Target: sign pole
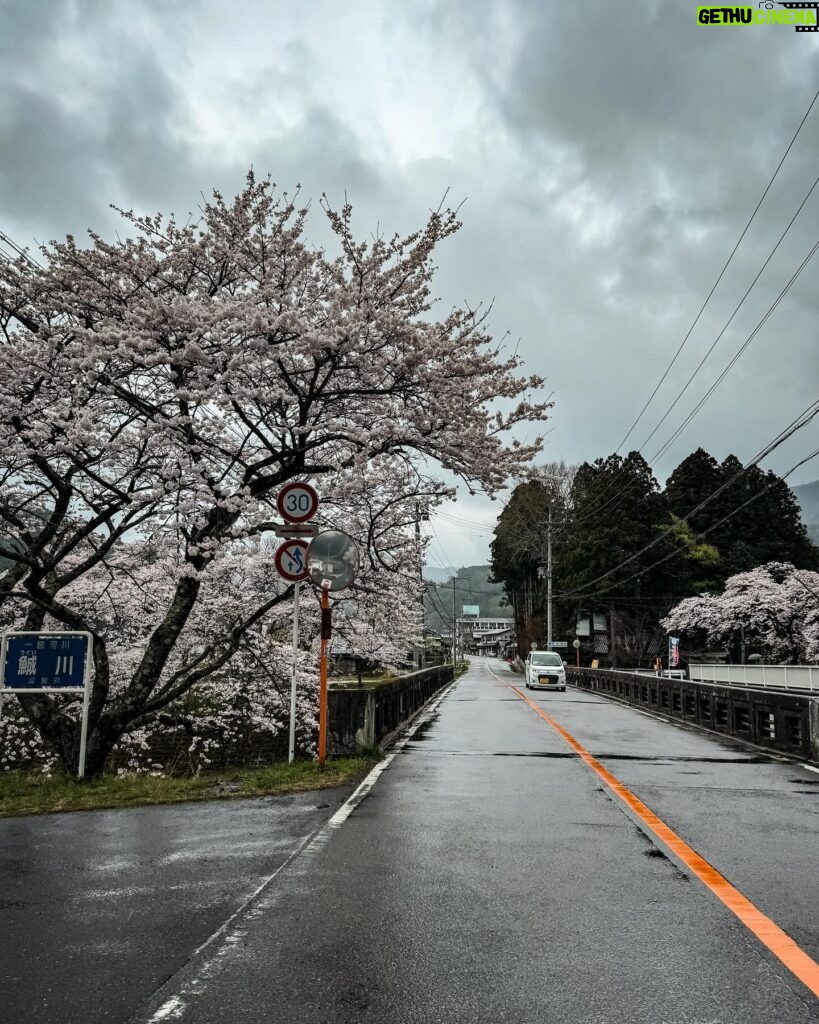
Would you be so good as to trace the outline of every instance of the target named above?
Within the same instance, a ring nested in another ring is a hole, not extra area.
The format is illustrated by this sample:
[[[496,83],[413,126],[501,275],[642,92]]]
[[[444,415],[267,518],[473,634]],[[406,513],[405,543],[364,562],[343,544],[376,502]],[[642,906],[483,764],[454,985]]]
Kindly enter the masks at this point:
[[[290,716],[289,735],[289,749],[288,760],[290,764],[294,761],[295,753],[296,702],[297,694],[297,676],[300,598],[300,582],[296,581],[294,589],[293,624],[293,646],[291,674]]]
[[[327,649],[329,640],[326,636],[327,631],[324,627],[324,621],[329,610],[328,588],[322,585],[321,592],[322,626],[322,634],[320,650],[320,695],[319,718],[319,764],[322,768],[326,762],[327,744],[327,717],[328,713],[327,702]]]
[[[80,763],[77,773],[77,778],[85,778],[85,753],[88,742],[88,707],[91,697],[91,669],[90,662],[91,658],[89,649],[85,664],[85,689],[83,692],[83,719],[80,728]]]
[[[350,586],[355,578],[359,562],[358,552],[352,539],[341,531],[326,531],[314,537],[307,550],[307,564],[309,577],[320,590],[321,624],[318,759],[320,767],[324,766],[327,754],[328,712],[328,649],[332,633],[332,624],[329,592],[331,588],[342,590]]]
[[[89,638],[85,662],[84,679],[84,687],[80,742],[78,773],[78,778],[83,779],[85,775],[85,770],[88,720],[90,697],[92,643]]]
[[[0,646],[0,720],[2,720],[2,714],[5,684],[6,648],[7,650],[7,634],[4,632]]]

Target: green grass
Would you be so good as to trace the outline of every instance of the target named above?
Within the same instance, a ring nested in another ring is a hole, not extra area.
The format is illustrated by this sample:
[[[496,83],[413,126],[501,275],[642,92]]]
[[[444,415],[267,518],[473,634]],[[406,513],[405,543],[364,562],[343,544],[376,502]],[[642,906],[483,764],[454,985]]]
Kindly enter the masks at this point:
[[[298,761],[291,765],[283,762],[264,767],[226,769],[196,776],[146,776],[142,775],[108,776],[83,782],[63,775],[46,776],[19,772],[0,773],[0,817],[207,800],[255,797],[324,789],[352,782],[369,770],[381,757],[374,751],[367,751],[363,757],[330,759],[322,770],[316,762]]]

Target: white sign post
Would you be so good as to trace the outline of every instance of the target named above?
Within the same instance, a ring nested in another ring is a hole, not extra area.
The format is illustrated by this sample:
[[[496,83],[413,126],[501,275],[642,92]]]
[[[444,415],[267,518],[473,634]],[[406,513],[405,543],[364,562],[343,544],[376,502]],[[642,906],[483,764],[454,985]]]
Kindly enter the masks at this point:
[[[91,670],[93,647],[93,635],[87,631],[42,633],[22,631],[10,631],[3,634],[0,650],[0,716],[2,716],[3,693],[23,694],[27,693],[48,694],[83,693],[78,772],[78,778],[84,778],[91,683]]]
[[[314,536],[318,529],[307,521],[315,516],[319,502],[318,494],[311,485],[304,483],[292,483],[285,486],[277,497],[277,509],[287,525],[275,528],[277,535],[289,538],[277,549],[275,560],[277,570],[284,579],[294,582],[294,603],[293,618],[290,707],[288,762],[293,763],[295,756],[295,736],[299,634],[300,594],[301,581],[308,578],[307,557],[307,543],[298,536]]]

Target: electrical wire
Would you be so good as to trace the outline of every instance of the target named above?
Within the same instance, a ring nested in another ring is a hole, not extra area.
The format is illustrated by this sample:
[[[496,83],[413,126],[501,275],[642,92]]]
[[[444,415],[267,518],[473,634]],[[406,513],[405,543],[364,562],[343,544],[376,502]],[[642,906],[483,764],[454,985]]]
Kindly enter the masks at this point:
[[[694,515],[730,486],[749,469],[771,453],[794,434],[809,424],[819,413],[819,400],[815,400],[801,414],[784,429],[749,462],[679,520],[685,523]],[[626,565],[638,558],[657,544],[676,529],[677,522],[660,533],[655,539],[608,571],[580,586],[557,594],[556,597],[583,596],[580,592],[617,572]],[[779,479],[783,479],[804,463],[799,463]]]
[[[703,303],[675,353],[640,412],[615,450],[615,455],[619,452],[640,421],[673,367],[691,335],[755,218],[811,112],[819,95],[817,90],[756,205]],[[637,450],[642,450],[677,403],[727,328],[779,246],[816,186],[818,179],[813,184],[749,288],[720,334],[688,382],[643,444]],[[599,503],[622,475],[622,471],[615,473],[611,480],[594,499],[594,503]],[[599,509],[606,508],[630,487],[630,482]],[[581,522],[597,512],[592,506],[583,518],[576,520]]]
[[[615,451],[618,453],[640,421],[676,362],[728,268],[770,190],[819,96],[819,90],[817,90],[756,205],[747,222],[692,323],[666,369],[663,373],[645,404]]]
[[[678,394],[641,446],[641,450],[645,447],[680,400],[722,338],[738,312],[762,274],[819,182],[818,175],[800,205],[769,255],[720,332]],[[768,318],[812,257],[819,245],[817,241],[763,318],[742,347],[742,353],[750,342]]]
[[[701,532],[698,536],[702,537],[733,517],[754,501],[763,495],[780,481],[785,479],[799,468],[819,455],[819,447],[816,450],[794,465],[776,481],[754,495],[724,517]],[[688,550],[687,546],[681,546],[648,566],[639,570],[623,580],[618,581],[618,585],[629,581],[644,574],[659,565]],[[575,595],[584,600],[592,597],[609,596],[608,589],[604,589],[594,593]],[[793,578],[819,600],[819,595],[800,578],[794,574]]]
[[[766,312],[717,378],[675,431],[647,462],[650,467],[666,452],[673,442],[677,439],[733,368],[771,316],[815,254],[819,248],[819,240],[817,240],[779,293]],[[591,508],[574,520],[579,524],[598,515],[634,486],[634,481],[630,480],[601,506]],[[613,484],[617,473],[607,487],[593,499],[598,501]],[[819,184],[818,176],[812,188]],[[688,382],[696,375],[696,370]],[[709,352],[713,350],[713,344]]]
[[[666,452],[672,443],[676,440],[722,382],[768,320],[782,299],[819,249],[819,240],[817,240],[792,276],[751,333],[737,351],[718,377],[711,385],[694,408],[652,458],[652,462]]]

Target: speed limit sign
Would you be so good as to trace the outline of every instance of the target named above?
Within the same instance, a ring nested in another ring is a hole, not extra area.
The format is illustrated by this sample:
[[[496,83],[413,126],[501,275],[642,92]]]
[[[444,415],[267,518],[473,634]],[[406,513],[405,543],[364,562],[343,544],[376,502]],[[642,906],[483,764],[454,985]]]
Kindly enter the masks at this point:
[[[291,523],[303,523],[313,518],[318,508],[319,500],[316,490],[308,483],[293,482],[285,486],[279,493],[277,499],[277,507],[282,518]]]
[[[290,582],[299,582],[308,578],[307,559],[306,555],[308,546],[306,541],[295,539],[282,543],[276,551],[274,560],[276,569],[283,578]]]

